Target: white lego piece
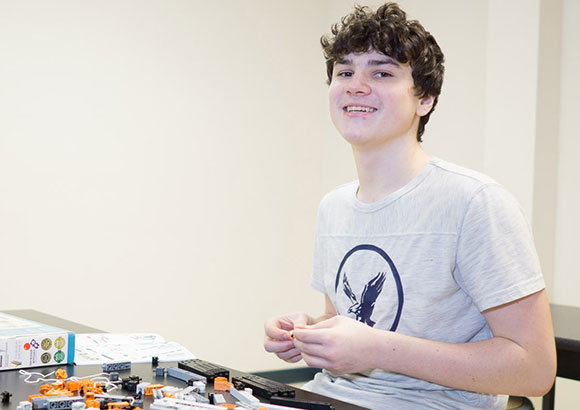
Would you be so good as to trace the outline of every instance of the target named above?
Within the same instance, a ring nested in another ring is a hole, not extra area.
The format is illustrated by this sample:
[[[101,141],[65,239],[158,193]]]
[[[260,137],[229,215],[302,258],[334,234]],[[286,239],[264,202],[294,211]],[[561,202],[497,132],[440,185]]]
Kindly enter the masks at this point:
[[[86,406],[85,402],[74,402],[71,407],[71,410],[85,410]]]
[[[250,404],[254,402],[259,402],[259,399],[254,396],[251,394],[252,390],[250,388],[250,392],[249,392],[245,390],[237,390],[234,386],[230,387],[230,393],[234,398],[240,402],[248,404]]]
[[[174,393],[184,390],[180,388],[173,386],[165,386],[159,390],[163,391],[164,393],[171,394],[176,394]]]
[[[17,410],[32,410],[32,403],[28,401],[21,401],[17,407]]]
[[[145,387],[152,383],[146,382],[140,382],[136,387],[136,393],[138,394],[142,394],[140,395],[145,396]]]
[[[223,395],[221,394],[214,393],[214,404],[218,405],[221,404],[225,404],[226,402],[226,401]]]
[[[202,381],[195,381],[192,386],[197,388],[199,393],[204,394],[205,394],[206,390],[206,383]]]

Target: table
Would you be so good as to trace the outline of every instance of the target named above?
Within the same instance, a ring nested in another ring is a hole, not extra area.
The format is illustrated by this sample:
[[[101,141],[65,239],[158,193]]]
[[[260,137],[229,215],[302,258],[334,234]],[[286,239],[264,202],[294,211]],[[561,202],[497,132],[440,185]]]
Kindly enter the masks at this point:
[[[580,381],[580,308],[575,307],[551,304],[551,310],[556,342],[557,356],[557,377],[562,377]],[[555,383],[550,392],[543,397],[542,406],[542,410],[554,410],[555,388]]]
[[[580,308],[550,304],[554,328],[558,360],[557,377],[562,377],[580,381]],[[28,395],[37,392],[37,386],[23,386],[17,371],[11,370],[9,371],[0,371],[0,392],[7,390],[14,394],[9,405],[2,405],[1,410],[14,410],[19,401]],[[4,312],[13,315],[67,329],[79,333],[103,333],[97,329],[32,310],[12,310]],[[355,410],[363,408],[298,389],[297,390],[297,398],[306,400],[325,401],[333,403],[337,410]],[[97,366],[67,366],[67,372],[71,375],[75,374],[79,376],[91,374],[90,371],[101,372]],[[554,410],[555,384],[550,392],[543,397],[542,410]],[[150,377],[154,376],[150,365],[137,365],[136,371]],[[43,372],[53,368],[43,366]]]
[[[41,383],[35,384],[28,384],[24,382],[25,376],[21,375],[18,370],[0,371],[0,392],[7,391],[13,394],[8,404],[1,403],[0,410],[15,410],[20,401],[26,400],[30,394],[38,394],[38,390]],[[33,310],[10,310],[2,312],[12,315],[66,329],[78,333],[104,333],[103,331]],[[178,387],[186,387],[186,383],[179,380],[165,376],[156,376],[153,371],[154,367],[150,364],[139,363],[141,364],[132,364],[131,370],[119,372],[120,379],[132,375],[139,375],[143,382],[166,384]],[[68,365],[64,366],[50,366],[26,369],[22,369],[31,372],[39,372],[46,374],[60,368],[64,368],[69,376],[83,377],[100,373],[102,372],[102,367],[95,365],[81,366]],[[331,403],[336,410],[367,410],[361,407],[293,387],[296,391],[296,399]],[[230,376],[240,376],[248,374],[230,368]],[[143,410],[147,410],[152,402],[151,398],[146,398]],[[118,389],[110,393],[116,395],[124,395],[128,392]],[[176,363],[167,363],[163,362],[158,365],[164,367],[176,366]],[[212,392],[212,388],[208,384],[208,391]]]

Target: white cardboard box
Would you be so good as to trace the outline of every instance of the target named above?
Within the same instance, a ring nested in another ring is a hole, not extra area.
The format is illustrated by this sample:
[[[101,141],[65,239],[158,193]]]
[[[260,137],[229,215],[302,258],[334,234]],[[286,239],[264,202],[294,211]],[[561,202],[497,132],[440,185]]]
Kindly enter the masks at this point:
[[[0,370],[35,367],[39,366],[62,365],[74,362],[75,344],[75,334],[70,331],[21,318],[0,312]]]

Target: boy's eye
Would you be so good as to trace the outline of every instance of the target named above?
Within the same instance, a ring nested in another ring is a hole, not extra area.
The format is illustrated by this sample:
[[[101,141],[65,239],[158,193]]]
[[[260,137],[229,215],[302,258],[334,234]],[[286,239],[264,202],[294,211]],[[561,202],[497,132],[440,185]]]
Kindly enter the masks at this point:
[[[386,72],[378,72],[376,75],[381,78],[391,77],[392,75],[390,73]]]
[[[337,76],[347,78],[352,77],[353,73],[350,71],[341,71],[337,73]]]

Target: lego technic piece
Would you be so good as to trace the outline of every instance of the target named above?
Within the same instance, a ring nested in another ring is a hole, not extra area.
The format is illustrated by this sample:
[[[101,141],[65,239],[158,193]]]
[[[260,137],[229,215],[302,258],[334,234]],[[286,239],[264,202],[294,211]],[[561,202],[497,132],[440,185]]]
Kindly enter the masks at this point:
[[[144,399],[141,397],[137,398],[136,397],[133,401],[133,406],[141,408],[143,408],[144,404]]]
[[[167,376],[176,378],[185,382],[189,382],[190,380],[199,381],[203,381],[204,383],[207,381],[206,377],[180,368],[174,367],[170,367],[166,369]]]
[[[75,395],[74,393],[66,389],[63,382],[58,382],[51,385],[44,385],[40,386],[39,391],[41,395],[46,396],[66,396],[71,397]]]
[[[17,410],[33,410],[32,407],[32,403],[29,401],[21,401],[18,405],[16,409]]]
[[[117,372],[111,372],[109,376],[110,376],[110,380],[111,382],[115,382],[119,380],[119,373]]]
[[[94,394],[94,399],[104,404],[104,405],[108,405],[109,403],[118,402],[131,402],[135,399],[134,398],[130,396],[115,395],[101,394]]]
[[[182,391],[183,389],[178,387],[172,386],[164,386],[164,387],[160,389],[160,390],[166,398],[167,397],[174,397],[174,395],[178,392]]]
[[[65,369],[61,368],[60,368],[55,371],[55,377],[60,380],[64,380],[68,378],[68,375]]]
[[[214,396],[214,404],[217,405],[221,405],[226,403],[226,401],[223,395],[215,393]]]
[[[145,386],[145,391],[144,395],[147,396],[153,396],[153,390],[157,389],[161,389],[165,386],[161,384],[149,384]]]
[[[84,401],[87,408],[98,408],[100,409],[101,404],[99,401],[95,400],[95,393],[93,392],[86,392],[85,395],[85,399]]]
[[[227,378],[223,377],[216,377],[214,380],[214,391],[229,391],[233,384],[229,383]]]
[[[312,401],[304,400],[300,400],[292,398],[287,398],[274,396],[270,398],[270,403],[272,404],[285,406],[304,409],[313,410],[335,410],[331,403],[325,402]]]
[[[79,396],[67,397],[69,396],[56,396],[52,397],[48,396],[32,398],[32,405],[35,410],[39,409],[54,410],[59,409],[57,410],[71,409],[72,403],[81,401],[80,402],[84,401],[83,397]]]
[[[122,388],[130,392],[136,392],[137,386],[140,383],[142,379],[141,377],[134,375],[122,379]]]
[[[3,391],[5,392],[0,393],[1,401],[3,403],[8,403],[10,402],[10,398],[12,395],[13,394],[7,391]]]
[[[125,362],[118,362],[104,363],[102,364],[102,368],[104,372],[109,372],[125,370],[130,370],[131,368],[131,364],[130,360]]]
[[[185,388],[179,390],[174,393],[174,397],[179,399],[182,400],[184,396],[192,392],[193,392],[197,393],[196,389],[192,386],[189,386]]]
[[[103,388],[100,383],[93,380],[87,379],[82,379],[80,380],[71,380],[66,383],[66,389],[71,392],[80,392],[78,393],[85,392],[83,393],[91,392],[99,394],[105,393],[104,392]],[[43,394],[43,386],[41,386],[40,390]]]
[[[180,400],[193,401],[203,403],[210,403],[210,400],[204,396],[195,391],[193,387],[190,386],[174,394],[175,398]]]
[[[212,382],[217,377],[224,377],[229,380],[229,370],[206,361],[199,359],[194,359],[192,360],[186,360],[178,362],[178,368],[186,370],[195,373],[199,374],[206,377],[208,382]]]
[[[136,393],[140,395],[145,396],[145,390],[146,386],[150,385],[152,383],[148,382],[141,382],[143,383],[139,383],[136,387]]]
[[[155,373],[156,377],[164,377],[165,375],[165,368],[161,367],[158,367],[153,370]]]
[[[152,359],[152,366],[158,366],[159,362],[159,358],[157,356],[153,356]]]
[[[273,396],[290,397],[295,397],[295,389],[292,388],[284,384],[267,379],[254,375],[245,375],[247,376],[233,377],[232,381],[237,389],[241,389],[239,386],[252,388],[254,395],[268,399]]]
[[[44,397],[44,395],[40,394],[36,394],[38,395],[29,395],[28,400],[28,402],[32,403],[32,401],[35,397],[36,398]]]
[[[230,388],[230,395],[236,399],[238,401],[242,403],[249,404],[253,403],[254,402],[259,402],[259,399],[252,395],[250,390],[242,389],[238,390],[233,386],[231,387]]]
[[[205,394],[206,390],[206,383],[202,381],[193,381],[193,383],[191,383],[191,386],[197,389],[199,393],[204,394]],[[189,381],[188,384],[189,386]]]
[[[86,408],[86,404],[83,402],[73,402],[71,406],[71,410],[85,410]]]
[[[83,385],[81,382],[81,380],[71,380],[66,383],[66,385],[67,389],[72,392],[80,392],[82,389]],[[41,386],[40,389],[41,392],[42,390],[43,386]]]
[[[130,408],[131,406],[132,405],[128,402],[120,401],[122,402],[110,402],[107,404],[108,410],[116,410],[122,408]]]

